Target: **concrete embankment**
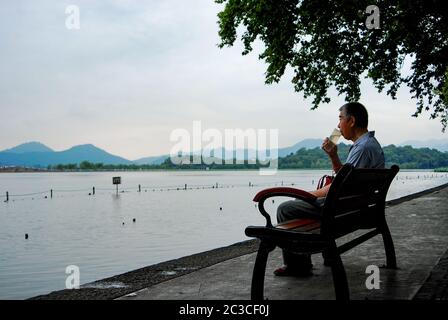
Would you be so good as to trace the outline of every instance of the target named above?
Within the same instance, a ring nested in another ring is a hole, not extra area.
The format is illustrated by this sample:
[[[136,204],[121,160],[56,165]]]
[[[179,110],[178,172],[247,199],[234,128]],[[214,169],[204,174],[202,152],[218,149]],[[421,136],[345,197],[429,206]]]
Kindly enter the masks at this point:
[[[387,219],[395,245],[398,266],[396,270],[380,268],[380,289],[368,289],[366,285],[367,276],[366,269],[369,265],[380,266],[385,263],[385,255],[381,237],[377,236],[341,256],[346,270],[352,299],[362,300],[369,299],[381,300],[448,299],[448,184],[388,202],[386,213]],[[255,239],[225,247],[150,266],[81,286],[79,290],[63,290],[32,298],[37,299],[172,299],[212,300],[250,299],[250,283],[258,243]],[[265,294],[268,299],[334,299],[334,291],[330,268],[324,266],[320,255],[313,255],[314,275],[306,278],[279,278],[272,275],[273,270],[281,264],[281,252],[277,249],[270,255],[266,273]]]

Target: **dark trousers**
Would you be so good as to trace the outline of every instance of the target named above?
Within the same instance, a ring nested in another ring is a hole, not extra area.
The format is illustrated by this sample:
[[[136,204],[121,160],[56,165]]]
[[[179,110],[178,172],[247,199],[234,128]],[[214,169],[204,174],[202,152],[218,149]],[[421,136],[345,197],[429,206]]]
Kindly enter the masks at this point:
[[[277,210],[277,219],[278,223],[284,222],[290,220],[300,218],[306,218],[321,219],[321,212],[320,208],[323,204],[326,198],[318,198],[315,203],[315,206],[299,199],[287,201],[281,204],[280,205]],[[311,258],[309,254],[296,254],[286,250],[283,250],[283,256],[284,264],[291,267],[296,268],[309,268],[312,266],[311,262]]]

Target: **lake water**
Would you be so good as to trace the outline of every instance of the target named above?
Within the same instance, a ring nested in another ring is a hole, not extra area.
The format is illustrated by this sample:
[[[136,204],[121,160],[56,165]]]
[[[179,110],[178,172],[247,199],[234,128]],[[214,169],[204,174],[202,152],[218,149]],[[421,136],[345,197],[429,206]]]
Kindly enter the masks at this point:
[[[247,225],[264,224],[264,219],[258,212],[252,199],[257,192],[265,188],[281,185],[313,190],[319,177],[331,173],[327,170],[298,170],[294,171],[280,171],[274,176],[260,176],[257,171],[214,171],[63,173],[0,173],[0,299],[22,299],[65,288],[66,266],[73,265],[79,266],[81,284],[90,282],[160,262],[228,245],[248,239],[243,232]],[[393,183],[387,198],[392,199],[440,185],[448,182],[448,174],[423,171],[401,171]],[[112,176],[122,176],[122,182],[117,195],[112,182]],[[273,213],[283,197],[267,204],[266,208]],[[10,195],[9,202],[5,202],[7,191]],[[50,198],[49,189],[53,189],[53,199]],[[89,195],[95,186],[95,195]],[[139,183],[142,189],[138,193]]]

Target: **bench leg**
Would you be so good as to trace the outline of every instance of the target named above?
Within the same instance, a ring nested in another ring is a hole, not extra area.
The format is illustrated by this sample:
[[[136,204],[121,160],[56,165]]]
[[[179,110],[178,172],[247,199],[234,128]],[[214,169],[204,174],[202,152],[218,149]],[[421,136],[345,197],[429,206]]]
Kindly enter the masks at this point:
[[[261,241],[257,255],[253,271],[252,281],[251,288],[251,299],[254,300],[259,301],[264,299],[264,283],[266,267],[268,256],[271,251],[274,250],[275,246],[271,244],[264,241]]]
[[[349,300],[349,289],[345,269],[342,262],[340,255],[337,251],[336,244],[334,247],[327,251],[326,254],[328,260],[331,264],[332,274],[335,290],[336,300]]]
[[[326,251],[328,250],[324,250],[322,253],[323,261],[325,262],[323,262],[325,266],[331,266],[332,262],[331,263],[331,258],[328,252]]]
[[[381,232],[383,240],[385,250],[386,254],[386,268],[395,269],[397,268],[397,265],[395,251],[393,242],[390,231],[386,222],[385,221],[383,225],[381,228]]]

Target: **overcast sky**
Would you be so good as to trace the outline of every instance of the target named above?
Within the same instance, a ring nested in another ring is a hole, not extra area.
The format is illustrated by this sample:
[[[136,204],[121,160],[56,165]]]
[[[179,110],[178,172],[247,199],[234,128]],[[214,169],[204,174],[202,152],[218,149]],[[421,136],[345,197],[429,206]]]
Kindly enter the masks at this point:
[[[170,141],[170,135],[175,129],[182,128],[192,132],[193,121],[201,120],[203,130],[218,129],[224,133],[224,129],[279,129],[279,147],[286,147],[306,138],[321,138],[328,136],[338,122],[338,108],[345,102],[332,91],[332,102],[310,112],[311,102],[293,91],[290,69],[280,83],[268,86],[264,84],[265,63],[257,59],[261,45],[256,46],[256,51],[247,56],[241,56],[241,43],[232,48],[219,49],[217,13],[222,7],[211,0],[103,0],[99,1],[15,0],[0,3],[0,150],[30,141],[39,141],[58,151],[80,144],[91,143],[112,153],[132,160],[143,157],[168,153],[175,143]],[[416,109],[406,86],[400,89],[397,100],[376,92],[370,81],[363,81],[361,102],[368,108],[370,119],[369,129],[374,130],[381,144],[386,145],[412,139],[446,139],[437,120],[430,120],[427,113],[416,119],[410,116]],[[68,5],[77,5],[80,11],[80,29],[67,29],[66,21],[74,16],[65,12]]]

